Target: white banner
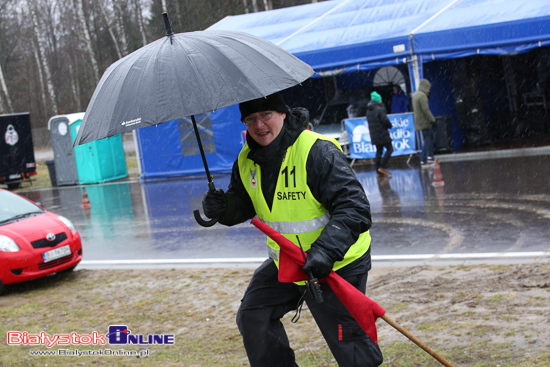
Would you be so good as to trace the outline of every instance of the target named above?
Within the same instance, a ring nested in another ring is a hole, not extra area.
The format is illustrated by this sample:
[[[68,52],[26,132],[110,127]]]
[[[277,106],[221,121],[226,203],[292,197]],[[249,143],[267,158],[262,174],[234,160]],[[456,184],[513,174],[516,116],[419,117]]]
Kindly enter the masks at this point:
[[[387,116],[392,124],[392,128],[389,131],[391,137],[394,150],[392,156],[406,155],[416,153],[416,147],[413,113],[404,113],[402,114],[392,114]],[[376,148],[371,142],[370,134],[366,117],[361,117],[344,120],[345,126],[350,142],[350,157],[360,159],[375,158]]]

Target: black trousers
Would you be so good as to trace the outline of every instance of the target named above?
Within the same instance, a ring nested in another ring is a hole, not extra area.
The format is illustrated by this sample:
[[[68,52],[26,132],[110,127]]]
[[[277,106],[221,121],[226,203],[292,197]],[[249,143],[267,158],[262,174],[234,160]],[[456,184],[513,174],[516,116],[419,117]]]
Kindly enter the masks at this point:
[[[376,152],[374,160],[376,170],[378,170],[378,168],[387,168],[389,160],[393,151],[393,147],[391,142],[381,145],[376,144]],[[386,150],[383,156],[383,148],[387,149]]]
[[[324,302],[320,304],[316,303],[306,291],[306,287],[290,283],[279,283],[277,277],[278,271],[272,259],[268,259],[256,270],[246,291],[237,314],[237,324],[242,337],[251,367],[292,367],[297,366],[294,353],[290,346],[286,332],[280,319],[289,312],[297,309],[298,303],[303,295],[306,302],[332,353],[340,367],[350,367],[354,366],[371,367],[379,366],[383,360],[380,349],[365,333],[333,292],[328,285],[322,284]],[[365,293],[367,280],[367,273],[344,278],[361,291]]]

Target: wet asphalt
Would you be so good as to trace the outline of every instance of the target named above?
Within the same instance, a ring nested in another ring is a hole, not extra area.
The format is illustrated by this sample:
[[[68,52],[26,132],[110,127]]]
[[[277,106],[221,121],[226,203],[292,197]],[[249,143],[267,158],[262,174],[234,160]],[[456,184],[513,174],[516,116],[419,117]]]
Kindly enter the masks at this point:
[[[395,157],[390,160],[391,177],[377,177],[370,160],[354,162],[353,167],[369,198],[373,222],[371,230],[373,264],[383,266],[435,263],[439,264],[510,263],[539,261],[550,262],[550,147],[493,152],[438,155],[439,167],[419,168],[418,157]],[[154,267],[255,266],[266,258],[265,236],[248,222],[232,227],[217,224],[209,228],[202,227],[195,222],[192,211],[199,208],[207,186],[205,177],[144,182],[124,180],[96,185],[68,186],[38,190],[24,190],[21,194],[41,203],[47,209],[72,220],[82,237],[84,256],[79,268],[149,268]],[[227,188],[229,175],[214,176],[216,187]],[[82,207],[84,186],[91,204],[89,208]]]

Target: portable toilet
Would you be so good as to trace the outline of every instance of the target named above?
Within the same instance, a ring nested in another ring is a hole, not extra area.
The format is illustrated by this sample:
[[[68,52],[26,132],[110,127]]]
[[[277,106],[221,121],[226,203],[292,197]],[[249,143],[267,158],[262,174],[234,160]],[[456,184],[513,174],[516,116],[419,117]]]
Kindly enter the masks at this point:
[[[76,113],[72,114],[53,116],[48,123],[48,129],[51,135],[51,143],[54,154],[54,162],[56,182],[58,186],[78,184],[78,175],[75,157],[73,147],[73,139],[71,135],[70,126],[74,122],[83,118],[84,113]]]
[[[75,156],[79,182],[81,184],[101,183],[127,177],[128,175],[124,150],[123,146],[122,135],[120,134],[114,136],[97,140],[74,147]],[[73,144],[76,137],[82,122],[82,117],[72,123],[70,126]]]
[[[85,113],[75,113],[71,114],[54,116],[49,120],[48,127],[51,133],[51,138],[54,155],[54,161],[57,184],[59,186],[66,185],[99,183],[114,180],[128,176],[125,157],[121,135],[114,136],[73,147],[73,144]]]

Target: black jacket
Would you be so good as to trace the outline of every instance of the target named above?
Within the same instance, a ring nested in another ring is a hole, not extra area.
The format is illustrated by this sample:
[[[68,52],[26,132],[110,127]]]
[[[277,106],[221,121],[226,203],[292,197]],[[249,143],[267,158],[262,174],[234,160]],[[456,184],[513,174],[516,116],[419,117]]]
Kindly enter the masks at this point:
[[[370,205],[361,183],[357,179],[344,154],[330,141],[317,140],[310,151],[306,165],[307,175],[307,182],[315,198],[329,211],[331,218],[313,246],[320,246],[336,260],[341,260],[351,245],[355,243],[360,235],[371,227]],[[248,135],[248,141],[251,151],[248,157],[261,167],[262,177],[262,188],[265,199],[271,209],[280,167],[287,148],[292,145],[304,130],[304,126],[309,116],[307,109],[295,108],[288,114],[280,134],[272,143],[265,147],[260,146]],[[230,226],[249,220],[256,214],[251,200],[244,187],[240,177],[237,159],[234,164],[230,183],[227,191],[228,205],[226,212],[218,221],[222,224]],[[338,272],[347,274],[363,272],[370,270],[370,250],[365,256],[342,269]]]
[[[386,110],[383,104],[371,100],[367,106],[367,111],[366,116],[369,128],[372,145],[383,145],[392,142],[391,138],[389,134],[388,129],[392,128],[392,125],[387,116]]]

